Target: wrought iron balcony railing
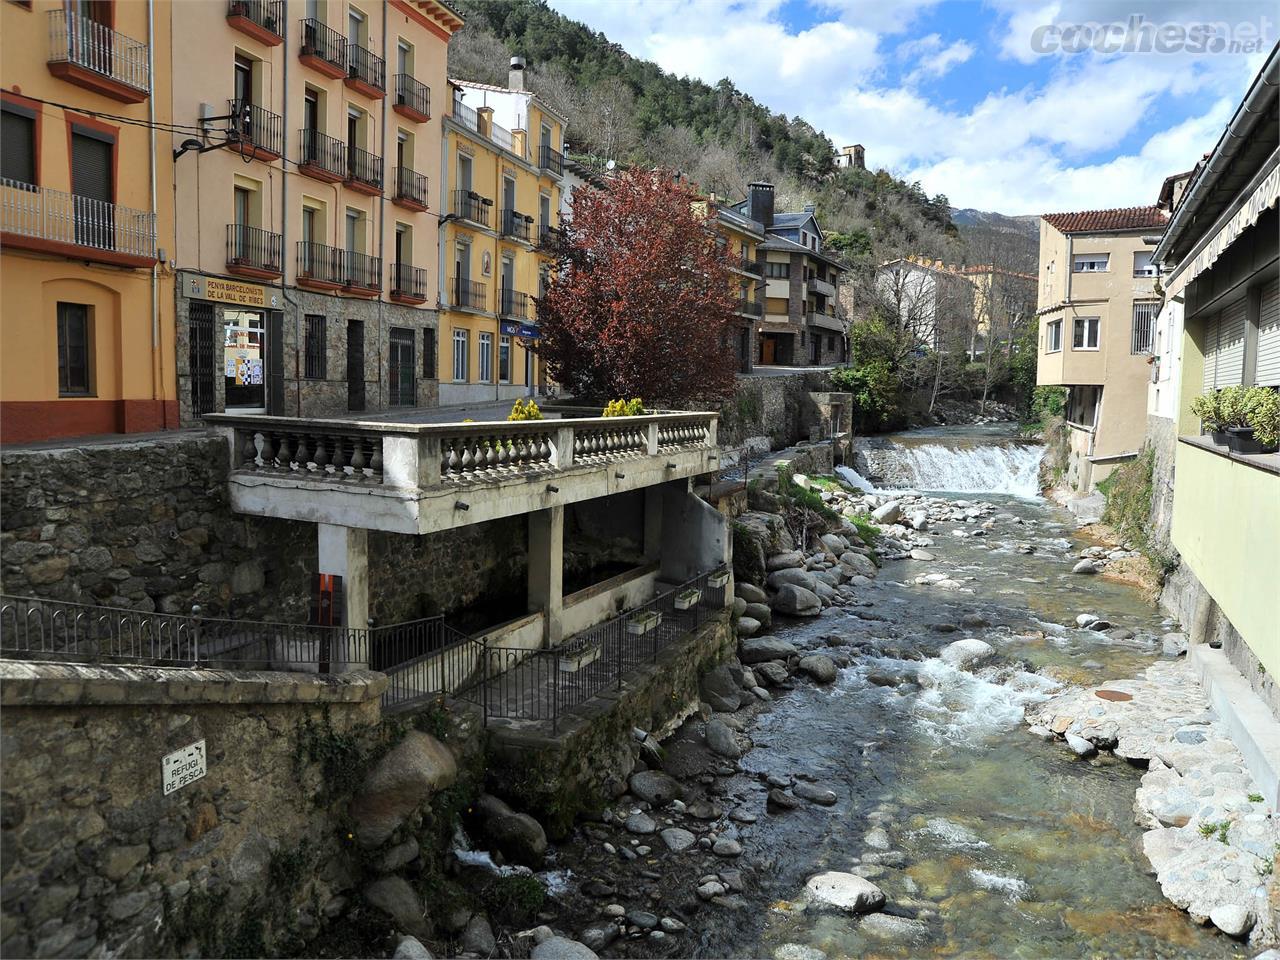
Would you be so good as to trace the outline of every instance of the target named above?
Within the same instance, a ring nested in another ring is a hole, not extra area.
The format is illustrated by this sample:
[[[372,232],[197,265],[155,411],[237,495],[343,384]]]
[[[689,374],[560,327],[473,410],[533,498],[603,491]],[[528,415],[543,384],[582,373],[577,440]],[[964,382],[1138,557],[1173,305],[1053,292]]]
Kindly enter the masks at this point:
[[[229,143],[244,144],[275,157],[283,156],[284,148],[283,118],[245,100],[233,99],[228,101],[228,113],[233,118],[229,125]]]
[[[279,275],[282,271],[282,235],[245,224],[232,223],[227,225],[227,264],[229,268],[244,268]]]
[[[322,175],[325,179],[340,180],[346,177],[347,169],[346,145],[341,141],[312,129],[301,129],[299,133],[300,150],[297,162],[304,172],[314,175]]]
[[[348,79],[361,82],[379,91],[385,91],[385,61],[364,47],[353,43],[347,43],[347,57]]]
[[[345,251],[343,257],[345,268],[345,286],[358,290],[375,291],[381,290],[382,284],[381,275],[382,259],[353,251]]]
[[[513,209],[502,209],[501,214],[501,232],[503,236],[513,238],[525,242],[531,242],[533,229],[533,219]]]
[[[352,182],[381,190],[383,181],[383,163],[382,158],[360,148],[348,145],[347,150],[347,180]]]
[[[118,100],[128,98],[137,103],[151,93],[148,45],[121,34],[101,23],[67,9],[49,11],[50,47],[48,61],[52,69],[73,81],[85,85],[87,78],[68,68],[78,68],[119,85],[125,89],[112,92],[110,84],[98,90]]]
[[[284,0],[228,0],[227,18],[235,24],[237,18],[243,18],[272,36],[283,39],[284,23]]]
[[[453,196],[452,213],[458,218],[468,220],[482,226],[489,226],[490,209],[493,202],[473,191],[465,190],[455,190]]]
[[[454,306],[462,307],[479,310],[485,309],[487,289],[484,283],[456,277],[452,280],[451,286],[453,295],[452,302]]]
[[[761,317],[763,314],[763,304],[755,300],[749,299],[744,297],[738,299],[737,310],[739,313],[748,315],[754,317]]]
[[[337,75],[344,75],[347,71],[347,41],[341,34],[330,28],[318,19],[308,18],[301,21],[302,37],[299,55],[303,57],[313,57],[332,67]]]
[[[558,176],[563,175],[564,161],[564,155],[545,144],[540,146],[539,155],[539,167]]]
[[[455,96],[453,103],[452,116],[459,123],[474,131],[479,133],[479,119],[477,111],[465,104],[459,97]]]
[[[394,79],[395,85],[395,107],[401,108],[424,119],[430,117],[430,88],[410,75],[406,74],[397,74]]]
[[[62,250],[89,259],[109,262],[154,261],[156,257],[156,214],[6,178],[0,181],[0,232],[6,245]]]
[[[425,268],[418,268],[407,264],[395,263],[392,267],[392,282],[391,291],[392,295],[408,299],[421,300],[426,300],[427,277]]]
[[[300,240],[297,244],[297,277],[300,284],[309,281],[318,285],[326,285],[339,286],[345,283],[346,277],[343,251],[332,246]]]
[[[404,201],[424,208],[428,206],[428,180],[427,176],[405,167],[394,167],[393,171],[394,199]]]
[[[531,319],[532,298],[526,293],[503,287],[500,291],[500,316],[510,319],[527,320]]]

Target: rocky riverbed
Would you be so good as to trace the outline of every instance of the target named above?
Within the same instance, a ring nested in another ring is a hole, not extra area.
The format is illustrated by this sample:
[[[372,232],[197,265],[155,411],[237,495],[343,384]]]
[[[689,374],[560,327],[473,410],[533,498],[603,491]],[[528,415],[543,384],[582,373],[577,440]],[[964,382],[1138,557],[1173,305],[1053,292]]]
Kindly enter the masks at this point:
[[[1238,956],[1243,935],[1263,943],[1269,926],[1248,875],[1274,825],[1273,812],[1256,803],[1184,669],[1179,634],[1127,585],[1071,572],[1086,545],[1069,515],[1042,503],[999,497],[861,493],[824,489],[827,504],[848,518],[878,511],[883,537],[872,543],[850,523],[828,538],[799,539],[766,508],[738,519],[761,545],[756,582],[739,581],[740,657],[704,678],[699,712],[659,745],[647,731],[636,730],[634,774],[614,804],[548,853],[556,886],[546,916],[554,929],[604,956],[770,956],[783,960],[859,955]],[[1131,736],[1160,742],[1144,775],[1094,702],[1149,723]],[[1231,820],[1226,844],[1201,836],[1198,814],[1178,825],[1177,799],[1211,805],[1199,814]],[[1201,873],[1185,851],[1206,842],[1224,848],[1214,873]],[[1178,706],[1155,716],[1140,695],[1146,683],[1155,694],[1167,680]],[[1195,898],[1235,868],[1240,897]],[[1097,688],[1133,693],[1134,701],[1097,697]],[[1195,793],[1205,776],[1215,783],[1212,796]],[[1063,736],[1087,740],[1090,750],[1075,750]]]

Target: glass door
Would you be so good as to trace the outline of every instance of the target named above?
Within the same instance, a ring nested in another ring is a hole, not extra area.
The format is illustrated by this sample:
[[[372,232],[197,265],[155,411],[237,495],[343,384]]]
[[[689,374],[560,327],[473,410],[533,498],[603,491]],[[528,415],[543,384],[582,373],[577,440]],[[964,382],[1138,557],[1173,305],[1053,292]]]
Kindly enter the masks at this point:
[[[266,409],[266,331],[264,315],[260,312],[227,310],[224,315],[224,376],[226,409],[244,413],[263,413]]]

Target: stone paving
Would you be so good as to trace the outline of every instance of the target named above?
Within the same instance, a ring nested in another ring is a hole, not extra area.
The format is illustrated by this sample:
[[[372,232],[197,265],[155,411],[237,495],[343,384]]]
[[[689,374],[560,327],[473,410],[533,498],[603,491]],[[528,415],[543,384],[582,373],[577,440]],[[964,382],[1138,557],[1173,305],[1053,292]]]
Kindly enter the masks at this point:
[[[1211,922],[1228,934],[1260,946],[1274,942],[1280,932],[1280,885],[1276,881],[1276,863],[1280,849],[1280,823],[1248,773],[1244,760],[1209,704],[1190,664],[1181,659],[1156,662],[1139,678],[1109,682],[1098,687],[1072,690],[1028,711],[1032,731],[1045,738],[1060,737],[1081,757],[1103,748],[1147,769],[1134,800],[1135,820],[1145,830],[1143,848],[1165,896],[1200,922]]]

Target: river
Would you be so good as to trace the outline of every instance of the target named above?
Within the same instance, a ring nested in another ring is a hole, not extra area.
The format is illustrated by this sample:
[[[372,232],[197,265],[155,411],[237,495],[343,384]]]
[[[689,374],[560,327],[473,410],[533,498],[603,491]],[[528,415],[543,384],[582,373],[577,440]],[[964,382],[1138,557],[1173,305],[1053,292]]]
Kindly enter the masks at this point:
[[[1069,515],[1041,499],[968,490],[950,497],[997,505],[996,523],[985,537],[954,537],[948,522],[932,529],[934,561],[890,560],[852,608],[830,608],[818,619],[774,624],[773,634],[805,647],[823,646],[830,634],[857,653],[830,687],[799,683],[747,725],[754,747],[711,789],[725,807],[757,814],[756,823],[722,822],[719,833],[742,842],[743,889],[736,909],[704,904],[680,942],[617,941],[606,954],[818,960],[821,956],[1156,957],[1230,957],[1239,950],[1229,939],[1197,926],[1163,899],[1142,855],[1131,805],[1142,772],[1108,755],[1085,761],[1026,732],[1024,707],[1047,698],[1065,682],[1091,683],[1136,675],[1159,655],[1159,636],[1170,627],[1127,585],[1069,572],[1080,543]],[[885,913],[872,920],[803,908],[804,881],[824,869],[860,873],[881,887],[889,899]],[[975,460],[1037,457],[1020,444],[1013,454],[974,453],[974,438],[963,431],[948,468],[946,430],[908,437],[902,450],[930,446],[931,463],[951,472],[921,486],[943,486],[966,474]],[[807,803],[788,813],[766,813],[767,778],[814,778],[840,798],[832,808]],[[948,641],[970,636],[984,639],[999,651],[1000,664],[965,673],[932,656]],[[1124,641],[1073,626],[1078,613],[1093,613],[1136,634]],[[915,584],[915,577],[942,571],[972,593]],[[649,899],[676,903],[660,891]]]

